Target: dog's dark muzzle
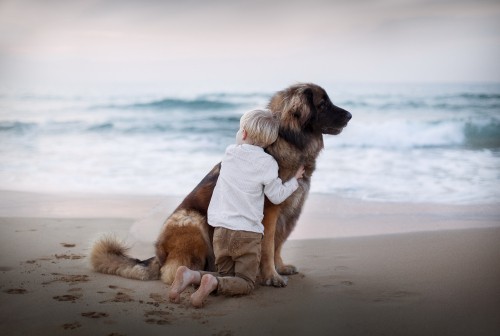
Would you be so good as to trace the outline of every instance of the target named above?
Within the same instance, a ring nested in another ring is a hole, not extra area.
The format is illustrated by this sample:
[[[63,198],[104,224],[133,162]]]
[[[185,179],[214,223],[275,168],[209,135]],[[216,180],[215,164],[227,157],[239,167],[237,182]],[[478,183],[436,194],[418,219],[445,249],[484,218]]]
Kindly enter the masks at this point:
[[[333,113],[329,114],[332,118],[329,120],[320,121],[321,125],[322,133],[327,134],[336,135],[342,132],[343,128],[347,126],[348,122],[353,118],[351,113],[337,106],[333,105]]]
[[[347,123],[351,120],[352,116],[353,115],[349,112],[341,108],[335,106],[336,110],[336,114],[340,116],[339,120],[340,120],[343,125],[343,127],[347,126]]]

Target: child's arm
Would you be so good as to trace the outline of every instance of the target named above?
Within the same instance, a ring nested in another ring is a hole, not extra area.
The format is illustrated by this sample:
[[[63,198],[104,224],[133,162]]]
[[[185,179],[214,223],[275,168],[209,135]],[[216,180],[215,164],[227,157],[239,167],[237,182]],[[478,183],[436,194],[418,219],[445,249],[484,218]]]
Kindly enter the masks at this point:
[[[280,204],[285,200],[297,189],[299,185],[297,180],[303,177],[304,169],[302,165],[297,171],[294,177],[288,181],[284,183],[282,181],[278,176],[269,183],[265,185],[264,189],[264,193],[273,204]]]

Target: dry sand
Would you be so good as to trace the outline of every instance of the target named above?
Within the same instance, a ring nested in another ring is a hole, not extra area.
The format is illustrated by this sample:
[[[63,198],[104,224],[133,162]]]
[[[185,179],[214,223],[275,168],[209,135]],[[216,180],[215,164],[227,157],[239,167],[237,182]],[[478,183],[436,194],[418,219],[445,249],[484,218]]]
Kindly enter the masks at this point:
[[[290,277],[287,288],[258,287],[250,296],[234,298],[211,296],[202,310],[189,307],[188,298],[193,289],[189,287],[178,306],[167,301],[168,287],[159,281],[144,282],[95,273],[88,268],[86,259],[91,241],[104,232],[113,232],[133,244],[131,254],[139,258],[152,256],[152,243],[146,241],[156,234],[157,224],[143,220],[147,233],[138,238],[132,229],[140,217],[152,218],[150,209],[159,202],[168,214],[181,199],[153,196],[51,195],[2,191],[0,196],[0,328],[2,335],[336,335],[500,335],[500,205],[465,206],[394,204],[346,200],[323,195],[311,195],[297,228],[284,250],[285,260],[299,267],[300,273]]]

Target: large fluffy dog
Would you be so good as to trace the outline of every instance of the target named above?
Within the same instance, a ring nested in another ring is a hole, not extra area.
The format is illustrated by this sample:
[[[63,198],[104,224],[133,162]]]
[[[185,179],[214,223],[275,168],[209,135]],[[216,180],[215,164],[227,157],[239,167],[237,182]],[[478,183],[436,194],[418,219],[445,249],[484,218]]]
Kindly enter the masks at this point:
[[[311,177],[315,169],[317,158],[323,147],[323,134],[339,134],[351,118],[350,113],[332,104],[325,90],[315,84],[297,84],[276,93],[271,99],[267,107],[280,119],[280,128],[278,140],[265,150],[277,160],[279,167],[279,176],[284,181],[290,179],[301,165],[305,166],[304,178],[300,180],[298,190],[280,205],[275,205],[266,200],[263,224],[265,228],[260,269],[261,282],[267,285],[286,286],[286,279],[280,275],[289,275],[298,272],[294,266],[284,264],[281,255],[282,246],[295,226],[310,188]],[[183,201],[166,221],[156,243],[156,257],[143,261],[131,258],[126,255],[126,248],[117,240],[109,237],[103,238],[94,244],[90,257],[92,266],[96,271],[131,278],[145,280],[161,279],[168,284],[172,283],[177,267],[185,265],[192,269],[211,270],[215,269],[212,242],[213,229],[207,224],[206,215],[210,199],[219,174],[220,164],[217,164],[211,171]]]

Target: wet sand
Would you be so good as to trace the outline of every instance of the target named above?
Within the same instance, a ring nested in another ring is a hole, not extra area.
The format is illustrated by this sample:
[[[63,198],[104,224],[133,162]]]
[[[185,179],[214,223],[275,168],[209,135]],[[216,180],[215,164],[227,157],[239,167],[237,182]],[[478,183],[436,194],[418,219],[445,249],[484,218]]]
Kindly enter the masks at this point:
[[[284,249],[285,261],[295,264],[301,273],[290,277],[287,288],[258,287],[250,296],[234,298],[211,296],[203,309],[192,309],[188,299],[194,288],[188,288],[179,305],[168,302],[168,286],[158,281],[144,282],[95,273],[89,267],[86,259],[92,241],[102,233],[112,232],[132,244],[131,254],[139,259],[154,255],[151,240],[158,228],[155,219],[174,209],[180,197],[97,195],[50,195],[2,191],[0,195],[0,325],[3,335],[143,335],[163,334],[186,335],[334,335],[498,335],[500,330],[500,211],[496,205],[465,206],[398,204],[346,200],[324,195],[311,195],[296,230]],[[165,210],[159,215],[150,209],[159,203]],[[138,223],[144,224],[146,233],[137,231]]]

